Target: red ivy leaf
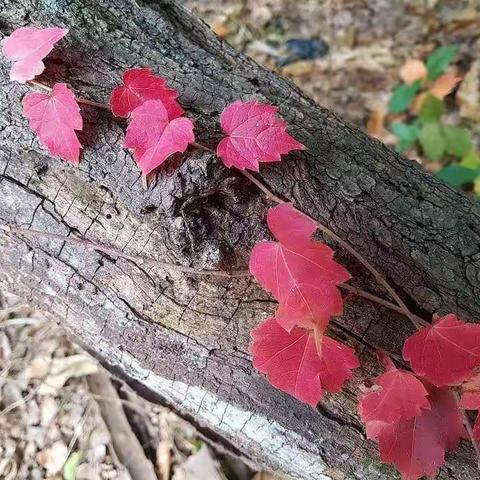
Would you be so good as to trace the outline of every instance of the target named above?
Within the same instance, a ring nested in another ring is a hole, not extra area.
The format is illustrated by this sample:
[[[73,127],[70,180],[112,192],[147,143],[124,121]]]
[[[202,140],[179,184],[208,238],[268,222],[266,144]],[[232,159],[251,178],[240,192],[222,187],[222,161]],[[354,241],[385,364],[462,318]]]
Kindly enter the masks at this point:
[[[10,80],[25,83],[33,79],[38,75],[42,73],[45,67],[43,60],[48,53],[52,50],[56,42],[68,33],[68,29],[54,28],[50,28],[40,29],[32,27],[23,27],[15,30],[10,36],[5,39],[2,51],[4,56],[8,58],[14,62],[10,71]]]
[[[148,100],[131,113],[132,120],[128,126],[124,144],[126,148],[133,149],[135,158],[144,176],[163,164],[170,155],[177,152],[184,152],[190,143],[194,141],[193,124],[188,118],[182,117],[170,119],[167,109],[160,100]]]
[[[472,375],[474,368],[480,365],[480,325],[462,322],[455,315],[451,314],[436,320],[432,326],[423,329],[407,339],[404,345],[403,352],[404,359],[410,362],[415,373],[426,378],[430,382],[437,386],[452,385],[459,385]]]
[[[333,260],[333,251],[327,246],[319,242],[311,240],[310,236],[316,228],[316,224],[294,208],[291,204],[283,204],[269,210],[267,220],[269,227],[280,242],[263,241],[256,245],[252,251],[249,264],[251,273],[263,287],[273,295],[280,304],[276,314],[276,320],[284,328],[289,331],[296,325],[324,331],[332,315],[341,315],[343,311],[343,301],[336,285],[351,279],[350,275],[345,268]]]
[[[401,420],[386,426],[377,433],[382,462],[391,463],[401,472],[403,480],[416,480],[425,475],[434,477],[444,462],[445,452],[457,449],[460,438],[464,435],[463,419],[452,392],[447,388],[436,388],[432,386],[428,388],[431,410],[424,410],[417,416],[408,420]]]
[[[383,423],[390,424],[399,420],[407,420],[419,414],[425,409],[430,409],[430,404],[427,398],[428,392],[421,381],[415,377],[415,375],[405,370],[397,369],[391,360],[386,355],[383,359],[387,372],[373,380],[375,385],[370,391],[361,396],[359,402],[359,413],[363,422],[367,424],[367,433],[369,437],[374,436],[377,428]]]
[[[265,374],[272,385],[295,397],[299,400],[314,406],[318,403],[323,394],[322,389],[324,388],[332,392],[338,391],[346,380],[352,377],[351,369],[359,367],[359,362],[352,349],[326,336],[322,340],[322,356],[318,354],[313,333],[296,327],[289,333],[282,328],[274,318],[270,318],[252,331],[251,335],[253,341],[251,347],[254,367]]]
[[[23,114],[29,121],[31,129],[37,134],[41,141],[48,149],[52,155],[57,156],[73,164],[79,164],[79,155],[81,146],[74,130],[81,130],[83,125],[80,109],[73,93],[64,83],[55,84],[50,94],[36,93],[28,93],[23,100]]]
[[[291,151],[305,149],[303,145],[290,136],[286,131],[286,123],[276,116],[277,107],[259,103],[255,101],[236,101],[225,108],[220,117],[222,129],[228,136],[220,141],[217,147],[217,154],[227,167],[234,166],[240,170],[249,169],[259,171],[259,162],[275,162],[281,160],[281,155]]]
[[[128,117],[133,110],[148,100],[161,100],[168,113],[169,120],[182,116],[184,112],[176,100],[178,96],[178,92],[167,87],[166,80],[160,77],[153,75],[150,69],[146,68],[134,68],[124,72],[123,77],[123,84],[115,88],[112,93],[110,100],[110,105],[113,115],[121,117]]]

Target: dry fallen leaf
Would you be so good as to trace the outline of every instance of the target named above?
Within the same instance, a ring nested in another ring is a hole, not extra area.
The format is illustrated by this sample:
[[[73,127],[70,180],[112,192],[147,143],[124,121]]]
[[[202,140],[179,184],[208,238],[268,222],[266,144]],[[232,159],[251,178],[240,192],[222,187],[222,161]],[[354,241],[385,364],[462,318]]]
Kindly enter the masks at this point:
[[[58,411],[58,405],[56,401],[53,397],[46,397],[40,405],[40,425],[45,427],[49,425],[55,417]]]
[[[7,361],[9,358],[12,352],[9,340],[6,334],[6,333],[1,330],[0,331],[0,360],[2,363]]]
[[[50,366],[51,361],[51,357],[43,354],[34,358],[31,362],[25,369],[23,373],[23,377],[28,380],[33,379],[42,379],[48,374]]]
[[[288,65],[287,65],[281,69],[281,73],[286,76],[294,77],[298,77],[310,74],[315,70],[315,63],[311,61],[297,61]]]
[[[224,23],[218,23],[220,24],[215,24],[211,26],[212,29],[215,34],[221,38],[223,38],[227,37],[230,32],[230,28]]]
[[[377,138],[381,138],[384,131],[384,126],[385,112],[381,110],[373,110],[367,123],[367,133],[372,136]]]
[[[450,94],[455,87],[462,79],[454,74],[452,73],[447,73],[437,78],[431,87],[430,86],[429,92],[436,97],[441,100],[446,96]]]
[[[426,66],[422,61],[414,59],[408,59],[402,66],[399,73],[402,80],[407,84],[411,84],[417,80],[422,80],[426,78],[427,72]]]
[[[207,446],[204,443],[198,452],[188,457],[188,459],[180,466],[175,470],[174,480],[225,480],[225,478],[218,467],[217,463],[213,458]]]
[[[54,443],[51,447],[45,450],[40,451],[37,455],[37,459],[38,463],[46,469],[47,476],[55,475],[56,473],[60,472],[64,464],[67,459],[68,451],[67,446],[63,442],[59,441]]]
[[[56,395],[61,387],[66,383],[68,379],[82,377],[97,372],[98,367],[97,363],[89,356],[82,354],[78,354],[67,357],[54,358],[51,364],[49,373],[39,388],[38,393],[39,395],[43,395],[47,394],[52,395]]]
[[[456,100],[460,110],[460,115],[462,118],[466,118],[475,122],[480,122],[480,59],[472,63],[472,64],[461,85],[456,95]]]

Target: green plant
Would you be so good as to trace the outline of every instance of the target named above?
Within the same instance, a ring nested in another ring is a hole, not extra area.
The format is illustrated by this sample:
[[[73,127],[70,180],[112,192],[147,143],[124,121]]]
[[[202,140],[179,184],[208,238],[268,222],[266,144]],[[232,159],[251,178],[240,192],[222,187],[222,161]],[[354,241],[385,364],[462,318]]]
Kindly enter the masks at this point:
[[[472,132],[462,126],[449,124],[442,120],[446,110],[445,97],[450,94],[461,79],[450,73],[444,73],[456,56],[457,48],[454,44],[440,47],[430,54],[425,63],[418,60],[407,60],[400,73],[403,83],[397,86],[392,93],[389,103],[389,112],[394,115],[390,128],[397,139],[396,150],[400,152],[415,148],[431,163],[438,163],[431,168],[437,171],[436,176],[452,186],[465,189],[472,184],[475,194],[480,195],[480,156],[473,145]]]

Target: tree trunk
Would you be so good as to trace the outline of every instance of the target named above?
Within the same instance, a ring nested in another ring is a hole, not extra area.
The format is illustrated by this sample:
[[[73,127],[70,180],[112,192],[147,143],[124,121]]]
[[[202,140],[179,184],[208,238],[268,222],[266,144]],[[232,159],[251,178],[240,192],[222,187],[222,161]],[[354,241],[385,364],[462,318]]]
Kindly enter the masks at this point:
[[[23,25],[68,27],[71,31],[49,56],[43,82],[67,81],[80,96],[105,103],[125,68],[148,65],[181,92],[180,101],[195,122],[198,141],[214,147],[221,136],[218,118],[225,105],[236,99],[256,99],[277,105],[293,136],[309,147],[307,151],[293,153],[278,164],[262,165],[260,176],[277,193],[290,199],[302,210],[325,223],[353,245],[383,273],[418,314],[456,312],[466,320],[475,320],[480,310],[480,208],[470,198],[440,183],[418,166],[312,102],[286,80],[277,77],[216,38],[204,24],[175,1],[162,0],[139,5],[133,0],[53,0],[3,0],[0,16],[2,37]],[[192,275],[118,258],[62,242],[0,233],[0,285],[49,311],[74,337],[113,371],[127,379],[140,392],[169,405],[196,424],[206,434],[260,466],[303,479],[344,478],[390,479],[394,470],[380,465],[375,444],[367,440],[355,409],[360,381],[379,372],[373,352],[381,347],[400,359],[401,345],[412,329],[404,318],[359,298],[348,298],[345,316],[335,322],[331,332],[356,348],[363,365],[340,395],[328,395],[315,410],[272,388],[262,375],[252,369],[248,348],[250,330],[274,311],[275,303],[249,278],[237,279]],[[2,61],[0,95],[0,222],[71,236],[82,236],[131,253],[200,269],[246,269],[251,246],[268,235],[264,216],[269,205],[260,192],[236,171],[227,169],[211,154],[197,150],[170,161],[147,191],[143,191],[139,170],[122,145],[126,123],[99,109],[83,108],[85,126],[80,139],[85,149],[79,168],[50,157],[35,138],[21,112],[21,97],[33,87],[8,83],[8,66]],[[450,456],[440,478],[477,478],[473,450],[465,441],[457,454]],[[348,256],[338,255],[355,275],[353,283],[380,295],[387,296]]]

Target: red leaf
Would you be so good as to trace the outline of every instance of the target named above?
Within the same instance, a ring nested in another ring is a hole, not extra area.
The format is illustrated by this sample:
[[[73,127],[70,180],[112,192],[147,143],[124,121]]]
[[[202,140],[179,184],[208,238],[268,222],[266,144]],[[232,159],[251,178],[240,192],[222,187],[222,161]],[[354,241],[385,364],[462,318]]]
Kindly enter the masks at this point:
[[[150,69],[146,68],[134,68],[124,72],[123,77],[123,84],[115,88],[112,93],[110,100],[110,104],[113,115],[121,117],[128,117],[133,110],[148,100],[161,100],[168,113],[169,120],[182,116],[184,112],[176,100],[178,96],[178,92],[167,87],[165,79],[153,75]]]
[[[283,328],[290,330],[296,325],[324,330],[332,315],[341,315],[343,311],[343,302],[336,285],[351,279],[350,275],[345,268],[333,260],[333,251],[327,246],[309,238],[316,226],[315,222],[296,210],[289,204],[282,204],[270,210],[267,217],[269,227],[280,242],[263,241],[256,245],[252,251],[250,259],[250,271],[261,285],[274,296],[280,304],[276,314],[276,319]]]
[[[128,126],[124,144],[126,148],[133,149],[135,158],[144,176],[163,164],[170,155],[177,152],[184,152],[190,143],[194,141],[193,124],[188,118],[181,117],[170,120],[168,112],[161,100],[148,100],[131,113],[132,120]]]
[[[480,325],[466,323],[459,320],[455,315],[450,314],[435,321],[432,326],[423,329],[407,339],[404,345],[403,352],[404,359],[410,362],[415,373],[426,378],[430,382],[437,386],[452,385],[458,385],[471,376],[475,367],[480,366]]]
[[[68,29],[54,28],[50,28],[40,29],[32,27],[23,27],[15,30],[10,36],[5,39],[2,51],[4,56],[8,58],[14,62],[10,71],[10,80],[25,83],[33,79],[38,75],[42,73],[45,67],[42,61],[45,57],[53,48],[55,43],[68,33]]]
[[[416,378],[413,374],[407,371],[396,368],[390,359],[386,357],[384,363],[386,363],[387,369],[386,373],[374,379],[375,386],[370,389],[370,391],[361,396],[359,402],[359,413],[362,419],[367,425],[367,436],[376,436],[377,428],[380,424],[378,422],[390,424],[402,419],[407,420],[421,413],[422,409],[430,409],[430,404],[426,397],[428,393],[421,381]],[[370,425],[371,430],[369,431],[369,422],[375,422]]]
[[[404,480],[417,480],[424,475],[435,476],[439,468],[444,462],[445,452],[457,449],[460,438],[464,435],[463,420],[452,392],[447,388],[437,388],[433,387],[428,388],[431,410],[424,410],[417,416],[408,420],[401,420],[383,428],[378,436],[381,458],[384,463],[393,463],[401,473]]]
[[[352,349],[326,336],[322,337],[322,357],[318,354],[313,333],[296,327],[289,334],[278,324],[274,318],[270,318],[251,332],[253,342],[251,348],[254,367],[265,374],[272,385],[282,390],[300,400],[313,406],[317,404],[323,395],[322,387],[334,393],[339,390],[345,381],[352,376],[351,369],[359,367],[359,362]]]
[[[240,170],[249,169],[259,171],[259,162],[275,162],[281,160],[281,155],[291,151],[305,149],[303,145],[290,136],[286,131],[286,123],[276,116],[277,107],[259,103],[255,101],[236,101],[225,108],[220,117],[222,129],[229,136],[221,140],[217,147],[217,154],[227,167],[234,166]]]
[[[43,145],[47,147],[51,154],[59,157],[73,164],[79,164],[79,155],[81,146],[74,130],[82,130],[83,124],[80,109],[73,93],[64,83],[54,85],[52,90],[49,94],[37,93],[28,93],[23,100],[23,113],[29,120],[30,127],[39,137]]]

